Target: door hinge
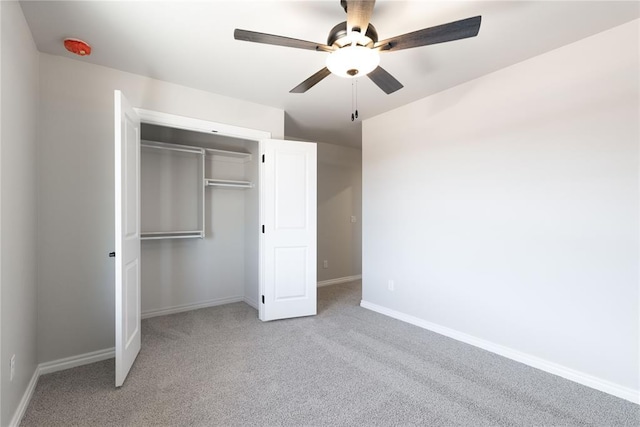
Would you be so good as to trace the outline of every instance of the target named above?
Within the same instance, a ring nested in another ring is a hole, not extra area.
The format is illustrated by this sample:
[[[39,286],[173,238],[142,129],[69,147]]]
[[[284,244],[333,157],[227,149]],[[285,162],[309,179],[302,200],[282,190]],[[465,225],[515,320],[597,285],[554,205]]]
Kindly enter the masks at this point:
[[[265,163],[265,156],[263,153],[262,158],[262,163]]]
[[[110,257],[115,257],[116,255],[116,253],[115,252],[111,252],[107,255]]]
[[[262,296],[262,304],[266,303],[265,302],[265,298],[263,294]]]
[[[265,231],[265,225],[262,225],[262,232],[264,235]]]

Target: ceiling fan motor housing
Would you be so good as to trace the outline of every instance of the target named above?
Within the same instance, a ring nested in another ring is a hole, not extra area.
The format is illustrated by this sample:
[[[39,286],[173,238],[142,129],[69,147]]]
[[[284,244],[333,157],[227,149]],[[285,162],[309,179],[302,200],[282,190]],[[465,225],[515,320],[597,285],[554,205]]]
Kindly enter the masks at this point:
[[[327,41],[328,46],[335,46],[340,48],[352,42],[348,39],[344,39],[348,36],[347,27],[347,22],[345,21],[338,24],[331,29]],[[364,36],[366,44],[358,43],[367,47],[372,47],[378,40],[378,35],[375,27],[370,23]]]

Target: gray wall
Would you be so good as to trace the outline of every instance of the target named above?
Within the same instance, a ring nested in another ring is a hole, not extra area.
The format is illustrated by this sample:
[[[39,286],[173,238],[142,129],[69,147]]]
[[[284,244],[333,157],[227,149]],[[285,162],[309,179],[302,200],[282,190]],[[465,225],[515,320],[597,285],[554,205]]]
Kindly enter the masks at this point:
[[[114,260],[106,256],[114,247],[113,156],[113,89],[120,89],[134,106],[168,113],[214,121],[271,132],[276,139],[284,136],[284,114],[282,110],[250,103],[103,67],[45,54],[40,54],[40,114],[41,136],[38,142],[40,165],[40,197],[38,239],[39,258],[38,341],[38,359],[42,362],[112,347],[114,343]]]
[[[361,271],[362,235],[362,209],[361,198],[362,194],[361,161],[362,150],[325,143],[318,143],[318,260],[317,271],[318,281],[322,281],[360,275]],[[323,260],[328,260],[328,268],[323,267]],[[356,223],[351,223],[351,216],[356,216]]]
[[[632,397],[639,391],[639,269],[639,146],[639,21],[636,20],[365,121],[363,127],[363,300],[572,370],[580,375]],[[389,279],[395,280],[395,291],[388,290]]]
[[[0,247],[0,314],[1,340],[0,347],[1,396],[0,425],[5,426],[11,421],[37,366],[36,341],[36,175],[36,153],[38,86],[38,54],[18,2],[4,2],[0,3],[1,25],[1,82],[0,181],[0,232],[2,237]],[[15,379],[10,383],[9,361],[12,354],[16,355]]]

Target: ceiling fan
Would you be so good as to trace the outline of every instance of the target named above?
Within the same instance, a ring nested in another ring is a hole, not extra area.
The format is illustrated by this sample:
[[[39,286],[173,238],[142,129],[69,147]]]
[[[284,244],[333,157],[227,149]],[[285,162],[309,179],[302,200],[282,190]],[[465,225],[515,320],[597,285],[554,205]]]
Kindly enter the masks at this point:
[[[234,39],[239,40],[326,52],[330,53],[326,61],[326,66],[291,90],[290,93],[304,93],[332,73],[342,77],[351,78],[367,75],[385,93],[390,94],[402,88],[402,84],[379,65],[379,52],[390,52],[473,37],[478,34],[481,22],[481,15],[433,27],[427,28],[379,41],[377,31],[370,21],[376,0],[341,0],[340,3],[347,13],[347,21],[339,23],[331,29],[326,44],[240,29],[234,29]]]

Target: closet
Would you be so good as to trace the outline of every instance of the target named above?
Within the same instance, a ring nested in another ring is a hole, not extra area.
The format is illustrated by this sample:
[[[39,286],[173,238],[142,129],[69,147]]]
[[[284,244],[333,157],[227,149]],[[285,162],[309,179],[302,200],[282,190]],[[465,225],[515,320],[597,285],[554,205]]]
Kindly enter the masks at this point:
[[[244,301],[258,309],[259,221],[258,193],[258,144],[253,141],[141,123],[141,138],[140,198],[141,202],[141,294],[142,318],[226,303]]]
[[[122,385],[141,347],[141,319],[227,303],[243,301],[258,309],[258,319],[265,321],[316,314],[316,146],[312,143],[272,140],[269,133],[223,124],[133,108],[120,91],[114,91],[115,119],[115,200],[116,386]]]

